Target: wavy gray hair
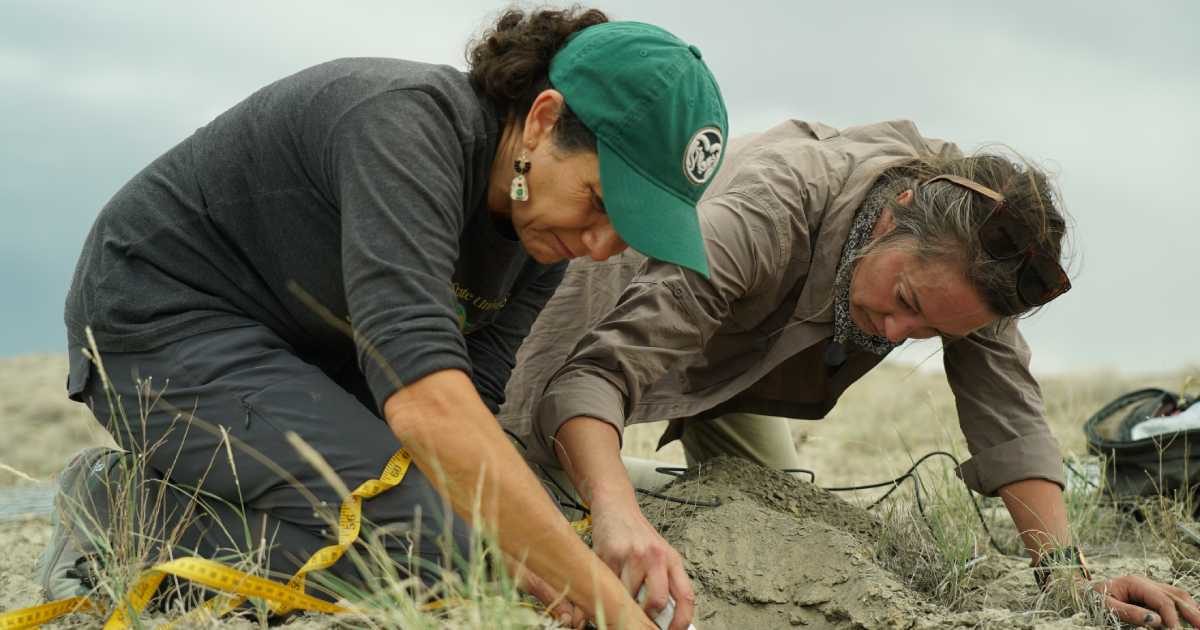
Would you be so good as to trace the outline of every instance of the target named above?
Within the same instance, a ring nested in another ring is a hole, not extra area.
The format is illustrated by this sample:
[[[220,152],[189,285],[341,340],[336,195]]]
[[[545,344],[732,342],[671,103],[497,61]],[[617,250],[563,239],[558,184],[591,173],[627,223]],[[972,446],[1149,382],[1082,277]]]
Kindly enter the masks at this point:
[[[962,266],[965,276],[991,311],[1004,318],[1019,317],[1037,310],[1024,305],[1018,295],[1017,282],[1023,256],[998,260],[986,254],[980,239],[980,228],[996,208],[994,201],[948,181],[926,182],[934,176],[946,174],[968,178],[1002,194],[1006,203],[1005,210],[1031,231],[1035,248],[1057,261],[1062,259],[1068,223],[1067,217],[1056,202],[1058,195],[1044,172],[1026,162],[992,154],[982,154],[969,157],[920,159],[885,172],[895,229],[865,247],[858,257],[884,247],[908,247],[923,260],[951,261]],[[895,198],[907,188],[913,191],[913,201],[907,206],[896,203]]]

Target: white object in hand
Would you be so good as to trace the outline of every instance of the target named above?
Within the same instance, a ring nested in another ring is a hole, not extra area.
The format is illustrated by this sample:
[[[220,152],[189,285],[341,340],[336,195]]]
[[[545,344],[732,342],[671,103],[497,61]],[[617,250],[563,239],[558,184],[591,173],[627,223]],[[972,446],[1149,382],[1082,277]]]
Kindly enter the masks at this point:
[[[667,603],[653,619],[657,627],[661,630],[667,630],[673,618],[676,604],[675,600],[668,594]],[[646,597],[646,588],[644,584],[640,589],[636,598],[639,604],[644,604]],[[695,626],[689,623],[688,630],[695,630]]]

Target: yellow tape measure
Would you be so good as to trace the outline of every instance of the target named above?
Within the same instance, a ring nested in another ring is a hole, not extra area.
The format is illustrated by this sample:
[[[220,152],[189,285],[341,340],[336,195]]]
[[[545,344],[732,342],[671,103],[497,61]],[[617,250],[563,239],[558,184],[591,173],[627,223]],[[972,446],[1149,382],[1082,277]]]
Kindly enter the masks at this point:
[[[305,578],[309,573],[332,566],[358,537],[361,527],[362,500],[372,498],[398,485],[406,475],[413,459],[405,449],[400,449],[390,459],[379,478],[363,482],[342,503],[339,515],[337,543],[317,550],[286,584],[242,572],[214,561],[196,557],[184,558],[161,563],[143,572],[122,602],[111,610],[104,629],[124,629],[132,626],[132,619],[140,614],[167,575],[173,575],[213,589],[232,594],[214,597],[184,618],[206,613],[219,617],[237,608],[249,597],[258,597],[270,602],[274,612],[282,613],[300,609],[326,613],[347,612],[345,608],[308,595],[304,592]],[[0,630],[18,630],[35,627],[70,613],[86,610],[99,610],[98,606],[86,597],[72,597],[38,606],[0,614]],[[180,619],[170,625],[184,621]]]
[[[68,614],[96,609],[94,604],[86,597],[72,597],[6,613],[0,614],[0,629],[11,630],[36,627],[43,624]]]
[[[141,613],[167,575],[173,575],[227,594],[214,597],[181,618],[160,626],[161,630],[183,625],[201,616],[221,617],[242,605],[248,597],[260,598],[270,603],[272,611],[281,614],[299,609],[332,614],[350,612],[347,608],[310,596],[304,592],[306,575],[330,567],[341,558],[360,533],[362,501],[376,496],[396,486],[403,480],[413,460],[405,449],[400,449],[390,459],[379,478],[364,481],[343,501],[339,513],[337,542],[316,551],[286,584],[240,571],[211,560],[197,557],[184,558],[161,563],[143,572],[123,601],[109,612],[105,630],[124,630],[133,626],[133,620]],[[86,597],[72,597],[38,606],[0,614],[0,630],[19,630],[36,627],[67,614],[88,610],[99,611],[99,607]],[[420,607],[433,612],[462,602],[456,598],[429,602]],[[591,528],[591,515],[571,524],[581,535]]]

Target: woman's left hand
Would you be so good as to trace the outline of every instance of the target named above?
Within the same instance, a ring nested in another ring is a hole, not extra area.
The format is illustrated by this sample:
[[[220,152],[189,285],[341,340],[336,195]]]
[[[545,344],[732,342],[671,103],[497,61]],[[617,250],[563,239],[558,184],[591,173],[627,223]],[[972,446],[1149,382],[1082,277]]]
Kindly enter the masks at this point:
[[[555,619],[561,626],[572,628],[582,628],[588,619],[584,611],[573,604],[561,593],[556,591],[542,579],[527,570],[522,568],[517,570],[515,576],[518,588],[538,599],[541,604],[546,607],[548,615]],[[514,563],[512,566],[519,566]]]
[[[1194,627],[1200,628],[1200,605],[1183,589],[1139,576],[1126,576],[1092,583],[1091,588],[1103,596],[1103,602],[1121,621],[1135,626],[1176,628],[1181,627],[1181,617]]]

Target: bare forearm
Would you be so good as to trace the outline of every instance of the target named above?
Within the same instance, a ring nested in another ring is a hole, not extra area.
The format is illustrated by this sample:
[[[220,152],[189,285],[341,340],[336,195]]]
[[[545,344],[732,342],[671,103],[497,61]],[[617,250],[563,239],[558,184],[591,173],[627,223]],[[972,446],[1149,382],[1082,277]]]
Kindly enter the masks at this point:
[[[1044,550],[1058,546],[1069,545],[1071,541],[1066,509],[1061,489],[1057,484],[1041,479],[1028,479],[1009,484],[1001,488],[999,492],[1020,534],[1026,550],[1036,559]]]
[[[570,588],[570,598],[594,616],[597,602],[603,603],[610,621],[617,610],[628,616],[632,601],[605,565],[579,540],[476,394],[468,377],[458,370],[434,373],[394,394],[385,405],[385,414],[391,427],[422,470],[459,515],[470,520],[478,513],[484,526],[498,538],[501,548],[512,557],[523,559],[530,569],[559,591]]]
[[[598,419],[586,417],[576,417],[563,424],[555,437],[556,454],[580,495],[589,504],[599,503],[608,505],[619,504],[623,507],[636,506],[634,490],[620,457],[620,441],[617,432],[611,425]]]
[[[630,593],[644,594],[645,609],[654,615],[673,599],[676,609],[670,625],[672,629],[689,627],[694,615],[695,595],[681,557],[642,514],[633,487],[620,456],[619,436],[613,426],[594,418],[576,417],[563,424],[557,432],[555,442],[558,457],[584,501],[589,502],[593,521],[593,542],[596,552],[620,579]]]
[[[1078,588],[1088,587],[1100,594],[1099,602],[1120,620],[1130,625],[1150,627],[1180,627],[1180,619],[1186,620],[1194,627],[1200,627],[1200,610],[1189,593],[1173,585],[1158,583],[1140,576],[1125,576],[1092,582],[1087,572],[1078,570],[1079,557],[1069,565],[1074,580],[1071,584]],[[1071,541],[1065,504],[1060,486],[1051,482],[1038,479],[1030,479],[1010,484],[1001,488],[999,492],[1022,535],[1023,542],[1036,564],[1042,555],[1052,547],[1070,545]]]

